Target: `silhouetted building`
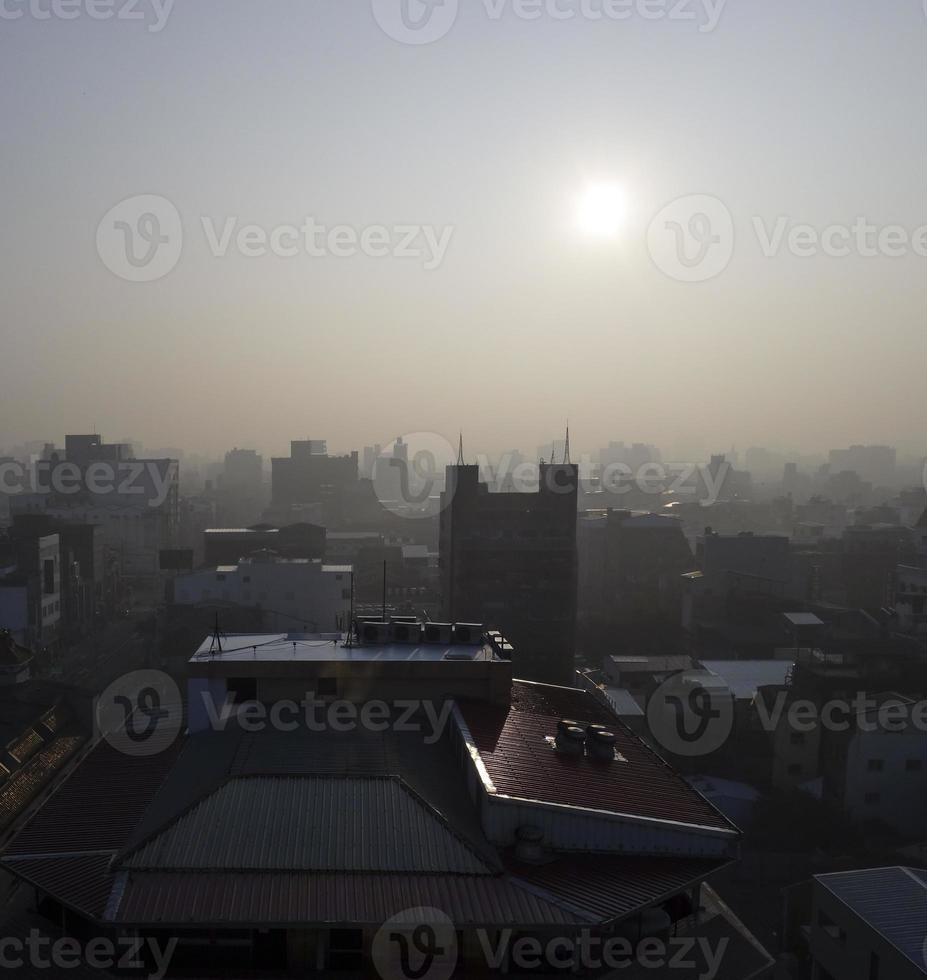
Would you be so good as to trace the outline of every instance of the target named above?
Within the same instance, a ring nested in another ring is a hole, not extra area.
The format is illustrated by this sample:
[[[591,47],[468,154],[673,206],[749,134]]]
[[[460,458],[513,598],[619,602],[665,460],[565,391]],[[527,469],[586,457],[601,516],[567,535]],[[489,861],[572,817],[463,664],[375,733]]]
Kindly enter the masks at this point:
[[[501,628],[517,650],[516,672],[520,677],[570,684],[573,670],[576,621],[577,559],[576,543],[578,467],[570,464],[541,464],[538,493],[490,493],[487,485],[480,482],[478,465],[448,466],[446,488],[441,501],[440,534],[440,566],[445,619],[487,623]]]
[[[328,456],[325,441],[309,440],[291,442],[291,456],[272,459],[272,507],[275,512],[314,503],[324,503],[332,500],[357,483],[359,476],[358,452],[354,452],[347,456]]]

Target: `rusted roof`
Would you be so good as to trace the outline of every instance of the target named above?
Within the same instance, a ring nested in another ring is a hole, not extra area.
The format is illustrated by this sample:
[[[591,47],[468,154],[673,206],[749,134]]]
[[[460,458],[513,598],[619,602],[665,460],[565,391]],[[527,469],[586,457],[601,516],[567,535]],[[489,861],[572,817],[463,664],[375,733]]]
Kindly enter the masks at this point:
[[[517,681],[513,685],[511,707],[500,707],[483,702],[462,702],[461,713],[496,793],[528,800],[614,812],[631,816],[705,827],[737,834],[737,829],[673,769],[625,726],[602,702],[586,691]],[[585,724],[604,724],[617,736],[616,749],[622,759],[603,765],[584,756],[570,756],[556,751],[549,739],[554,739],[560,719],[570,719]]]

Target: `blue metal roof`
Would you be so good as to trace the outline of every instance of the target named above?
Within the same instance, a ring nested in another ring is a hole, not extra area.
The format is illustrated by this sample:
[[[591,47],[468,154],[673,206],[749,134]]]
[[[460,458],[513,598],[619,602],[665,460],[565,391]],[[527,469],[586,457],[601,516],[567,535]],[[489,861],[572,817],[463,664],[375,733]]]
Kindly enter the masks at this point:
[[[927,963],[925,959],[925,938],[927,934],[927,871],[902,867],[889,867],[820,875],[816,876],[816,881],[842,902],[927,975]]]

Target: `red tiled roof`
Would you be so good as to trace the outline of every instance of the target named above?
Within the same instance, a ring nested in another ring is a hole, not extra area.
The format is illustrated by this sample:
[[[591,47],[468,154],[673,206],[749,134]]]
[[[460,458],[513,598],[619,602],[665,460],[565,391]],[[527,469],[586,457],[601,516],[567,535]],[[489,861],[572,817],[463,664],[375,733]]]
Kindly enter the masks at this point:
[[[577,922],[577,916],[501,876],[319,874],[217,873],[182,873],[138,872],[129,875],[114,921],[127,925],[228,925],[232,924],[305,925],[316,923],[379,925],[401,911],[419,907],[439,908],[458,926],[512,924],[522,925],[563,925]]]
[[[516,861],[510,853],[505,862],[509,871],[532,887],[542,889],[552,900],[581,912],[599,923],[615,920],[678,894],[695,882],[699,882],[729,863],[726,859],[704,859],[629,857],[614,855],[565,855],[547,864],[531,866]]]
[[[707,827],[737,834],[737,829],[675,771],[615,717],[602,702],[586,691],[515,681],[510,708],[479,702],[461,702],[461,711],[487,773],[497,793],[522,799],[612,812],[637,817]],[[616,749],[626,761],[603,764],[582,756],[574,757],[557,752],[547,739],[556,736],[558,721],[567,718],[586,724],[606,724],[617,737]]]

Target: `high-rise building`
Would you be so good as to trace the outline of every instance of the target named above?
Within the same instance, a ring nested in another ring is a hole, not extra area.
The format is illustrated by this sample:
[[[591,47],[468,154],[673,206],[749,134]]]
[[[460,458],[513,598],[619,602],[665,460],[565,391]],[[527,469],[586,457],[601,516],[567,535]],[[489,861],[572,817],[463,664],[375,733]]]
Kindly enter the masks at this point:
[[[569,464],[541,464],[537,493],[493,493],[480,481],[478,465],[458,465],[447,468],[446,488],[441,501],[440,530],[440,562],[444,615],[449,620],[482,622],[500,628],[512,641],[518,653],[515,672],[521,677],[555,683],[570,683],[573,674],[577,597],[577,516],[578,466]]]

